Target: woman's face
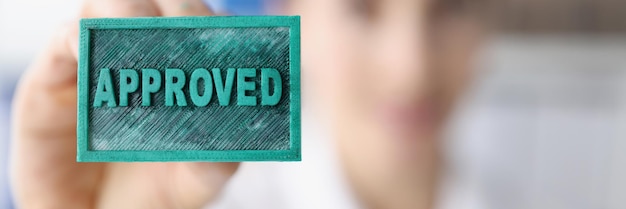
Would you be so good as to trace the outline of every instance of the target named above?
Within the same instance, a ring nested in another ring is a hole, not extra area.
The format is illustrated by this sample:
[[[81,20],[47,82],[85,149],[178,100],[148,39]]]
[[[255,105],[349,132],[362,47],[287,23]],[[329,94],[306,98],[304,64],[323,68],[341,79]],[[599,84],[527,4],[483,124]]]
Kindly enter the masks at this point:
[[[305,99],[322,105],[330,114],[342,156],[356,170],[358,166],[373,168],[382,175],[387,172],[411,169],[427,153],[432,152],[435,139],[456,99],[462,91],[469,76],[472,57],[477,42],[478,26],[465,9],[455,6],[456,0],[313,0],[294,2],[295,13],[302,15],[302,50]]]

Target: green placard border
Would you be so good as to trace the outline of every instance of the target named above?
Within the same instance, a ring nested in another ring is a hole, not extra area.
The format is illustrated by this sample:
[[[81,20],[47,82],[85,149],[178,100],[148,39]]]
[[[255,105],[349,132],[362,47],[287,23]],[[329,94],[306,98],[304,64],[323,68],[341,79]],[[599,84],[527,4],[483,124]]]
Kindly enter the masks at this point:
[[[300,55],[300,16],[206,16],[204,17],[152,17],[130,18],[89,18],[80,20],[80,33],[78,73],[77,153],[77,162],[151,162],[184,161],[223,162],[261,161],[301,161],[301,111],[300,68],[301,64]],[[89,78],[90,30],[95,29],[149,29],[212,28],[233,28],[236,27],[289,27],[290,39],[290,150],[236,150],[214,151],[189,150],[173,151],[99,151],[89,150],[89,101],[89,93],[90,83]]]

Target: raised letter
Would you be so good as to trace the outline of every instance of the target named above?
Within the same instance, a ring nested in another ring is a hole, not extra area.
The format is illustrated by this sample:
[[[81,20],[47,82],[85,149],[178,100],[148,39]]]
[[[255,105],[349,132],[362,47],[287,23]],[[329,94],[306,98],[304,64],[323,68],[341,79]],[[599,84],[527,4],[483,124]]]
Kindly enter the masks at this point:
[[[237,105],[242,106],[255,106],[257,103],[255,96],[247,96],[246,93],[248,91],[254,91],[256,87],[255,81],[246,81],[246,78],[251,78],[256,77],[256,70],[253,68],[239,68],[237,71]]]
[[[261,74],[262,102],[261,100],[262,105],[266,105],[271,106],[278,104],[281,98],[282,94],[282,81],[279,73],[276,69],[270,68],[263,68]],[[274,91],[272,95],[270,95],[270,79],[272,79],[274,84],[273,89]]]
[[[185,75],[183,71],[179,69],[166,69],[165,74],[165,106],[174,106],[174,97],[176,97],[176,101],[178,106],[186,106],[187,104],[185,96],[182,90],[185,84],[186,80]]]
[[[154,92],[160,91],[159,90],[161,86],[161,79],[162,79],[161,75],[158,70],[152,69],[142,69],[142,106],[150,106],[151,104],[151,93],[156,93]]]
[[[118,73],[120,73],[120,77],[119,98],[119,106],[128,106],[128,97],[129,93],[135,92],[138,88],[139,85],[138,80],[138,74],[135,70],[129,69],[123,69]]]
[[[213,82],[209,71],[203,68],[198,68],[192,73],[189,84],[189,94],[194,105],[199,106],[206,106],[210,101],[212,96],[213,90]],[[199,79],[203,79],[204,83],[204,91],[201,97],[198,90],[198,83]]]
[[[107,106],[110,107],[116,107],[115,95],[114,93],[112,81],[110,71],[108,68],[105,68],[101,69],[96,90],[93,107],[101,107],[103,102],[107,101]]]
[[[233,68],[228,68],[227,70],[227,74],[225,83],[223,82],[220,69],[216,68],[214,68],[213,70],[212,68],[213,78],[215,83],[215,87],[220,106],[226,106],[229,104],[234,80],[235,69]]]

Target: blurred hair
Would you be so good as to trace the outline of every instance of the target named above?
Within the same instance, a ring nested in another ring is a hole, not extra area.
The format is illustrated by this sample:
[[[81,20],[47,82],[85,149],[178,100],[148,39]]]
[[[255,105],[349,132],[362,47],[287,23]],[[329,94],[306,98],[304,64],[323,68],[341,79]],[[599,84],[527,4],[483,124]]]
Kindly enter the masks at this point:
[[[579,0],[575,1],[567,0],[435,0],[440,10],[469,13],[480,18],[489,23],[495,28],[507,32],[538,33],[626,33],[626,3],[622,1],[608,0]]]
[[[536,33],[572,33],[622,33],[626,32],[626,5],[624,1],[604,0],[579,0],[575,1],[567,0],[490,0],[486,3],[481,0],[483,7],[481,11],[493,22],[498,29],[511,32]],[[458,1],[456,0],[445,0],[448,1]]]

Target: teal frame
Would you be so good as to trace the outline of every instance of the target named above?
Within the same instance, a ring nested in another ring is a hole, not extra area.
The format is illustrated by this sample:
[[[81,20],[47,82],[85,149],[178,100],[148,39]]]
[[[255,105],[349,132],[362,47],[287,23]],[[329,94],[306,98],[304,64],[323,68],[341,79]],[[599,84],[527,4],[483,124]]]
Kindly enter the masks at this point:
[[[78,102],[77,125],[77,162],[144,162],[187,161],[226,162],[257,161],[301,161],[301,126],[300,53],[300,16],[212,16],[210,17],[154,17],[132,18],[93,18],[80,20],[80,34],[78,72]],[[90,30],[95,29],[151,29],[160,28],[164,29],[179,28],[232,28],[235,27],[289,27],[290,37],[290,150],[231,150],[221,151],[211,150],[203,151],[199,150],[177,151],[99,151],[89,150],[89,91],[90,85],[89,80]]]

